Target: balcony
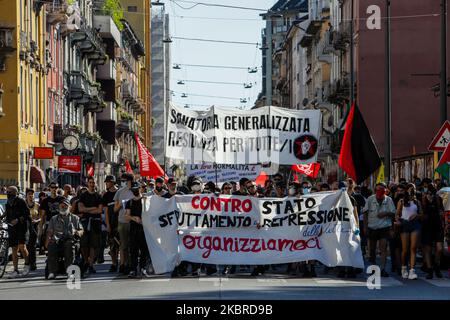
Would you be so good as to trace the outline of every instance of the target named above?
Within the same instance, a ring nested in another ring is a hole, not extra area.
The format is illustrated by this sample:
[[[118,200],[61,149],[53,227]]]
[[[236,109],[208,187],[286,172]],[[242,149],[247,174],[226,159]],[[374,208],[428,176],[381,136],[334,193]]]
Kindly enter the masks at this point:
[[[331,103],[336,104],[340,104],[344,103],[349,100],[350,90],[350,83],[347,77],[338,80],[331,84],[330,89],[330,93],[328,96],[328,101]]]
[[[100,85],[98,84],[90,84],[90,90],[89,101],[83,106],[85,106],[84,111],[86,113],[88,112],[101,113],[107,106],[104,100],[104,94],[100,89]]]
[[[118,28],[112,19],[109,15],[105,15],[100,11],[95,13],[93,23],[94,21],[94,27],[98,30],[101,37],[105,39],[114,39],[117,46],[121,46],[121,34]]]
[[[311,20],[307,28],[305,33],[312,36],[316,35],[319,30],[321,29],[322,25],[322,21],[320,20]]]
[[[51,25],[55,25],[59,23],[66,23],[69,17],[66,13],[69,7],[65,0],[63,0],[60,4],[52,2],[51,4],[47,4],[47,20]]]
[[[135,103],[131,105],[132,108],[137,114],[141,114],[145,113],[145,104],[143,99],[139,98],[137,98]]]
[[[109,59],[107,63],[98,66],[97,69],[97,79],[108,80],[116,80],[117,76],[116,64],[114,60]]]
[[[81,15],[80,8],[76,5],[70,4],[72,5],[68,5],[65,13],[68,17],[67,20],[62,20],[60,30],[63,37],[76,32],[81,29]],[[60,10],[57,14],[57,15],[61,16],[61,14]],[[61,17],[57,18],[61,19]]]
[[[345,52],[351,41],[351,27],[350,22],[340,22],[338,30],[334,31],[331,36],[331,40],[333,47],[336,51],[341,51]]]
[[[76,32],[72,38],[72,46],[77,46],[82,55],[88,59],[93,65],[100,65],[106,63],[107,57],[102,42],[101,38],[97,35],[97,31],[94,29],[85,27],[80,30]]]
[[[86,96],[90,95],[89,88],[89,84],[86,76],[83,72],[73,70],[75,71],[71,71],[69,78],[70,78],[69,82],[70,90],[70,100],[80,101],[78,102],[81,104],[86,101],[87,102]]]
[[[118,133],[120,134],[127,133],[131,133],[131,126],[132,124],[131,120],[118,120],[116,128]]]

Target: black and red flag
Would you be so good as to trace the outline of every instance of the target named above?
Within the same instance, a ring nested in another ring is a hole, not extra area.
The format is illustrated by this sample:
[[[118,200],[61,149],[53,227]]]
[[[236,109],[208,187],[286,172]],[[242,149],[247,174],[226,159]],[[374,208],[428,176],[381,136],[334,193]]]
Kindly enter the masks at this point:
[[[359,184],[361,183],[380,167],[382,163],[376,147],[359,109],[354,102],[352,106],[347,119],[339,160],[339,166],[351,177]]]

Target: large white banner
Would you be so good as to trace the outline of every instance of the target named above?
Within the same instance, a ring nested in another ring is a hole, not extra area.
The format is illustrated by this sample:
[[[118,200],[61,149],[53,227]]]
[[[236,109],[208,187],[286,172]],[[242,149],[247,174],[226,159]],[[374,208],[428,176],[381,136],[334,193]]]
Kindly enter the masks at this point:
[[[262,169],[262,165],[247,165],[241,164],[231,165],[207,163],[201,164],[186,164],[186,176],[190,176],[193,175],[201,178],[203,182],[211,181],[216,182],[220,185],[225,182],[229,182],[233,181],[238,182],[241,178],[245,177],[253,181],[258,177]]]
[[[346,192],[342,191],[316,193],[299,198],[258,198],[235,196],[222,196],[218,197],[213,194],[205,194],[176,196],[169,199],[153,196],[146,200],[143,221],[145,233],[155,272],[159,274],[169,272],[182,261],[201,263],[230,265],[241,264],[251,265],[288,263],[310,260],[317,260],[328,266],[350,266],[363,268],[363,260],[360,247],[360,238],[355,231],[357,227],[351,202]]]
[[[295,164],[312,163],[317,161],[318,146],[320,135],[321,114],[320,110],[294,110],[270,106],[249,110],[241,110],[214,106],[205,111],[196,111],[177,107],[172,105],[169,109],[169,116],[167,128],[166,151],[166,157],[173,159],[178,159],[191,164],[206,162],[225,164],[274,163],[291,165]]]

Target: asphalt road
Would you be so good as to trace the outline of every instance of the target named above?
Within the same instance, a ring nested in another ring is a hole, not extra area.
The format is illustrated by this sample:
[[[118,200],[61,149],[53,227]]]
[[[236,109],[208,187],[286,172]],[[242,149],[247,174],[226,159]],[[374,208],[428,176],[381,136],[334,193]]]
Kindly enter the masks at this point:
[[[419,280],[403,280],[395,274],[388,278],[381,278],[381,289],[367,289],[366,274],[359,274],[356,279],[338,279],[334,273],[325,274],[322,269],[318,269],[318,278],[304,279],[299,276],[287,276],[281,272],[271,272],[259,277],[250,277],[249,273],[239,273],[228,277],[217,275],[209,276],[203,275],[199,277],[171,278],[167,275],[152,275],[148,278],[129,279],[116,273],[112,274],[108,272],[110,264],[108,259],[104,264],[96,266],[97,272],[81,280],[80,289],[68,289],[67,280],[61,276],[54,280],[44,280],[45,256],[38,256],[38,269],[27,276],[14,279],[8,279],[6,274],[0,281],[0,299],[12,300],[17,299],[47,299],[51,300],[70,299],[164,299],[212,299],[216,300],[225,299],[239,300],[243,299],[258,300],[279,300],[290,299],[313,300],[330,300],[389,299],[450,300],[450,280],[446,273],[444,279],[426,280],[424,274],[418,270]],[[12,271],[12,262],[6,272]]]

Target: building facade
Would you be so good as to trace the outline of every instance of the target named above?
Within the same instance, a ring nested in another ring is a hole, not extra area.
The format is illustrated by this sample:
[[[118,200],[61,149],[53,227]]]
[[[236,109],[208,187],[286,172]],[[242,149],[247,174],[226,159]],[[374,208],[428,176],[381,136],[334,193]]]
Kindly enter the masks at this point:
[[[170,52],[168,43],[164,42],[168,40],[169,36],[169,15],[165,13],[165,6],[154,6],[152,11],[151,28],[151,38],[152,54],[151,59],[152,71],[151,69],[152,77],[152,138],[151,151],[157,161],[165,171],[166,170],[165,147],[165,120],[167,116],[167,112],[171,97],[170,92]]]

